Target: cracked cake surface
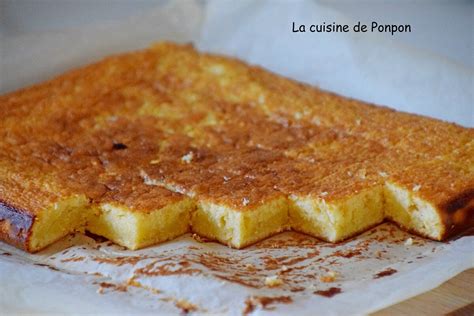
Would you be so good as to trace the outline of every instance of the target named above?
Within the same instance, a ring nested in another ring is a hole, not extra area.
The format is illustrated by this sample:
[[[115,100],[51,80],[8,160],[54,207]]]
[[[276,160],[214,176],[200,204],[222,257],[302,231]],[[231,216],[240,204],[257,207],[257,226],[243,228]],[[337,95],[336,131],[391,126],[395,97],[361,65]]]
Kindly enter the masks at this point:
[[[355,235],[387,219],[414,233],[436,240],[444,240],[472,226],[474,222],[474,130],[422,116],[404,113],[350,99],[291,80],[231,58],[198,52],[191,46],[163,42],[144,50],[110,57],[99,62],[64,74],[51,80],[0,97],[0,239],[30,252],[38,251],[71,232],[88,230],[129,248],[136,249],[171,239],[186,232],[192,232],[239,249],[281,231],[293,229],[334,243]]]

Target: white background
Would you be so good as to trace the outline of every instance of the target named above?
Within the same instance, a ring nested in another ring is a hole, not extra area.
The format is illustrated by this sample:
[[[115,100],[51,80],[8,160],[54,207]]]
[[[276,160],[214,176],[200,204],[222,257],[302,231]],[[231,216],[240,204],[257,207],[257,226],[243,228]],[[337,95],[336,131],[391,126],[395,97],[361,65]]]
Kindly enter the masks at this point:
[[[265,1],[228,1],[182,0],[186,7],[181,16],[156,13],[156,8],[177,3],[172,1],[80,0],[1,0],[0,5],[0,33],[3,37],[0,43],[0,94],[44,80],[71,68],[94,61],[108,54],[145,47],[151,42],[164,39],[195,42],[200,49],[236,56],[279,73],[347,96],[409,112],[435,117],[470,127],[474,126],[474,34],[474,2],[466,0],[370,1],[287,1],[283,0]],[[291,21],[310,23],[332,22],[352,24],[360,20],[365,24],[375,20],[382,24],[411,24],[412,32],[393,36],[389,34],[309,34],[299,35],[291,34]]]
[[[466,66],[474,67],[473,47],[474,13],[474,1],[468,0],[420,0],[416,1],[398,0],[360,0],[356,1],[346,0],[324,0],[319,2],[338,10],[357,20],[370,21],[375,19],[389,23],[412,24],[413,32],[396,36],[396,40],[424,49],[429,50]],[[124,18],[141,13],[165,1],[148,0],[9,0],[0,0],[0,27],[7,36],[39,31],[47,31],[79,27],[84,25],[97,24]]]

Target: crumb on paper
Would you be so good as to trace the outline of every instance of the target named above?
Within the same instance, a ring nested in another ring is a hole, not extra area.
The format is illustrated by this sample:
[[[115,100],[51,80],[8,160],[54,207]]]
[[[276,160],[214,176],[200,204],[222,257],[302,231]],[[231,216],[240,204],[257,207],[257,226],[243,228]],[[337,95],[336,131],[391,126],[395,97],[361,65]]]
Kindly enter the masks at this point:
[[[320,277],[320,281],[323,282],[327,283],[334,282],[336,280],[337,274],[335,271],[329,270],[326,275]]]
[[[243,315],[247,315],[253,312],[258,307],[264,310],[273,310],[276,308],[271,305],[276,303],[285,304],[289,304],[293,302],[293,299],[289,296],[268,297],[266,296],[251,296],[246,299],[245,303],[245,307],[243,311],[242,310]]]
[[[202,237],[199,235],[195,233],[193,233],[192,236],[192,238],[196,241],[200,243],[204,243],[208,241],[206,238]]]
[[[405,240],[404,244],[407,246],[409,246],[413,245],[413,240],[410,236],[409,238]]]
[[[248,270],[256,270],[255,266],[253,264],[249,263],[246,263],[244,267]]]
[[[141,287],[141,284],[135,280],[135,276],[131,276],[133,277],[128,278],[126,282],[127,285],[135,287]]]
[[[133,276],[128,279],[127,278],[126,285],[129,286],[139,288],[141,288],[149,291],[154,294],[160,294],[163,292],[158,289],[148,286],[146,286],[135,280],[135,276]]]
[[[181,309],[183,313],[187,314],[191,312],[194,312],[198,310],[198,307],[190,302],[183,299],[180,299],[175,301],[175,306],[180,309]]]
[[[104,294],[105,290],[105,289],[109,289],[121,292],[126,292],[127,290],[127,284],[116,284],[105,282],[100,282],[99,285],[99,287],[97,291],[98,294]]]
[[[341,288],[337,287],[332,287],[326,290],[318,290],[312,293],[322,296],[329,298],[330,298],[338,294],[342,293],[342,292]]]
[[[266,277],[265,280],[265,285],[269,287],[276,287],[280,286],[284,283],[278,276],[274,275],[275,276]]]
[[[393,274],[399,272],[396,269],[390,268],[385,269],[385,270],[378,273],[373,276],[374,279],[378,279],[383,277],[390,276]]]

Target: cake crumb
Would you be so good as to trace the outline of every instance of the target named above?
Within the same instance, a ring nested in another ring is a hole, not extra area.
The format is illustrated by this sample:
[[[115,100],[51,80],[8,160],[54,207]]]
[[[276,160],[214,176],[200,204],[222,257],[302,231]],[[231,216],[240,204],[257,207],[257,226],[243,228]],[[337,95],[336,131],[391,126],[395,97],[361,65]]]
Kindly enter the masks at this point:
[[[357,176],[362,179],[366,179],[366,170],[367,169],[363,168],[359,170],[358,169]]]
[[[268,310],[270,311],[275,309],[275,307],[271,305],[279,303],[284,304],[289,304],[293,302],[292,298],[288,296],[269,297],[263,296],[250,296],[245,302],[245,307],[241,314],[248,315],[253,312],[254,312],[256,308],[260,308],[264,310]]]
[[[283,280],[282,280],[276,276],[265,277],[265,285],[269,287],[277,287],[283,284]]]
[[[200,243],[205,243],[209,241],[206,238],[202,237],[199,235],[195,233],[193,233],[192,236],[192,238],[196,241]]]
[[[247,206],[250,202],[251,201],[247,198],[245,196],[242,200],[242,204],[245,206]]]
[[[321,191],[320,196],[327,196],[328,194],[328,192],[324,191],[325,192],[322,192]]]
[[[415,184],[417,185],[414,185],[412,190],[415,192],[419,191],[421,189],[421,185],[419,184]]]
[[[413,245],[413,240],[410,236],[410,238],[406,239],[404,244],[407,246],[409,246]]]
[[[143,181],[145,185],[154,186],[158,186],[159,184],[159,182],[155,180],[150,178],[147,173],[143,170],[140,170],[140,175],[143,180]]]
[[[320,281],[327,283],[334,282],[336,278],[337,274],[335,271],[334,271],[329,270],[325,276],[321,276],[320,279]]]
[[[194,312],[198,310],[197,306],[183,299],[181,299],[175,301],[175,306],[180,309],[181,309],[183,313],[187,314],[191,312]]]
[[[181,161],[185,163],[191,163],[194,157],[194,153],[191,151],[189,152],[181,158]]]
[[[389,175],[385,172],[379,172],[379,175],[384,178],[387,178],[388,176]]]
[[[246,263],[244,267],[248,270],[252,270],[250,271],[256,270],[255,266],[253,264],[249,263]]]
[[[158,159],[154,159],[156,160],[151,160],[149,163],[153,165],[156,164],[160,163],[160,160]]]
[[[321,124],[321,120],[320,119],[316,117],[317,118],[313,118],[312,121],[312,123],[318,126],[322,125]]]

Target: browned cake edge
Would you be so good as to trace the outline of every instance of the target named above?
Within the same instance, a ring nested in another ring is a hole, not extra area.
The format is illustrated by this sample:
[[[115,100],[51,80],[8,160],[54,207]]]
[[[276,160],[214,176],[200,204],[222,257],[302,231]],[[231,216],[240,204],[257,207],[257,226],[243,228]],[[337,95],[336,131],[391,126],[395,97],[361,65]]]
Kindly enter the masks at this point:
[[[35,216],[25,210],[16,207],[0,199],[0,239],[16,247],[30,252],[29,242],[28,242],[32,232],[33,225],[35,220]]]
[[[467,229],[474,226],[474,188],[468,188],[468,189],[440,205],[440,214],[445,224],[445,230],[441,240],[445,240],[456,236],[462,233]]]

